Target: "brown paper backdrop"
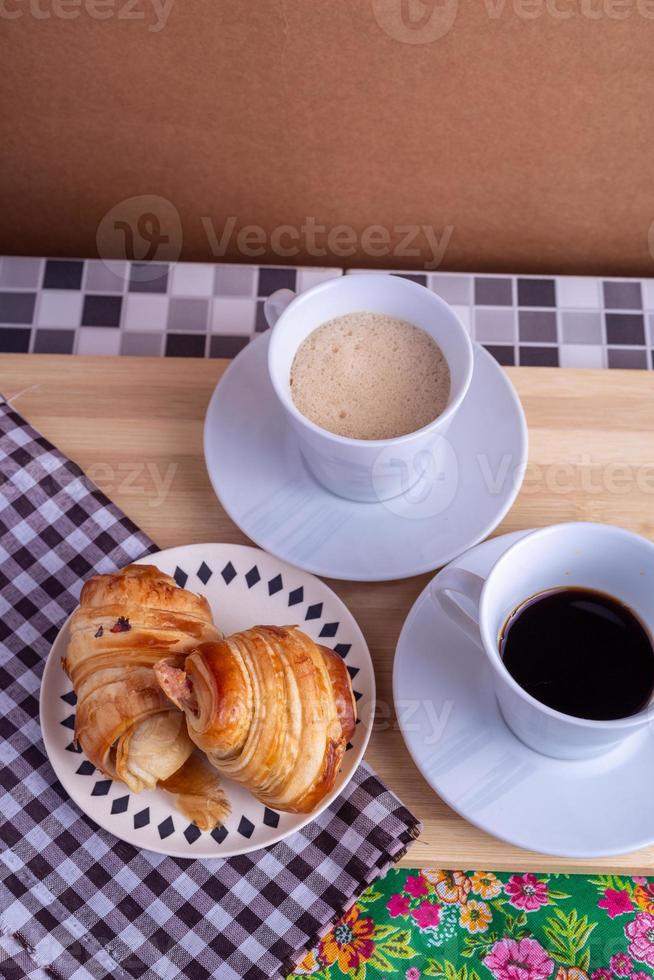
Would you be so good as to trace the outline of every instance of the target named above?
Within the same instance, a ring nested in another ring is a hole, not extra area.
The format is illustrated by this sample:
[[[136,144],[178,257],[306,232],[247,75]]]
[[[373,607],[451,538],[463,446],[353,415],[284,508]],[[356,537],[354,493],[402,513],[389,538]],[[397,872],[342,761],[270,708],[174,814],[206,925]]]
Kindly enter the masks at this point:
[[[449,237],[440,268],[654,275],[647,234],[654,219],[653,0],[493,0],[288,0],[175,0],[164,27],[148,0],[2,0],[0,14],[3,101],[0,146],[1,252],[64,255],[126,255],[215,259],[207,226],[219,237],[230,215],[235,226],[260,225],[264,254],[256,257],[231,240],[224,257],[235,260],[419,268],[434,254],[421,231],[411,243],[420,255],[389,254],[405,234],[398,226],[428,226]],[[303,227],[309,219],[329,230],[343,223],[338,242],[356,241],[354,255],[314,255]],[[282,255],[269,235],[286,224],[300,235],[299,255]],[[373,248],[360,235],[369,226],[380,225]]]

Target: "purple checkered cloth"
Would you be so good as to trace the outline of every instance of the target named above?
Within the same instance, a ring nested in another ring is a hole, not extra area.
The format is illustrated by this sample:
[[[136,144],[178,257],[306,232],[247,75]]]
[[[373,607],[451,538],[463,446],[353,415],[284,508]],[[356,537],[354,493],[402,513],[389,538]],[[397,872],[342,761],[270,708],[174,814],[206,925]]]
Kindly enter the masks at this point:
[[[92,573],[109,572],[155,550],[155,545],[64,456],[0,398],[0,975],[8,980],[162,978],[265,980],[285,975],[325,929],[343,913],[361,891],[396,862],[419,831],[417,820],[364,764],[338,799],[308,827],[268,849],[226,860],[183,860],[138,850],[97,827],[67,797],[48,763],[39,726],[39,686],[45,659],[61,625],[77,604],[82,583]]]

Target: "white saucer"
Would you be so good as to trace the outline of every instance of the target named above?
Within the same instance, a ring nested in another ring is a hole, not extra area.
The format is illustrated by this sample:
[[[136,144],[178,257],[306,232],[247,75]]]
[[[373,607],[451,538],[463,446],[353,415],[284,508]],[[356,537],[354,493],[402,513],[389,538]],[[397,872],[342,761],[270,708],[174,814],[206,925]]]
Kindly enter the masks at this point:
[[[483,653],[446,618],[426,588],[415,603],[401,632],[394,663],[394,696],[400,728],[413,759],[428,783],[452,809],[476,826],[511,844],[558,857],[593,858],[630,852],[654,843],[654,783],[651,772],[654,749],[654,731],[645,729],[600,758],[582,761],[557,761],[534,752],[517,739],[503,722],[492,690],[490,670]],[[502,536],[477,546],[456,561],[456,565],[485,576],[502,553],[526,531]],[[439,719],[443,729],[434,738],[435,719]]]
[[[334,788],[311,814],[280,813],[267,808],[241,786],[227,779],[221,780],[232,809],[224,824],[211,832],[202,832],[177,811],[172,796],[159,789],[132,794],[124,783],[110,780],[96,770],[73,740],[76,698],[60,663],[68,643],[68,620],[55,639],[45,666],[40,693],[40,720],[46,750],[54,771],[68,794],[86,815],[115,836],[136,847],[183,858],[225,858],[269,846],[295,832],[315,818],[342,791],[356,771],[368,741],[374,715],[375,685],[373,665],[364,637],[346,606],[324,583],[254,548],[228,544],[197,544],[162,550],[141,560],[138,564],[153,564],[176,579],[179,585],[207,597],[216,623],[228,634],[262,623],[274,625],[298,624],[308,635],[334,648],[343,658],[353,681],[360,722],[347,749]]]
[[[230,365],[211,398],[205,422],[204,446],[207,469],[216,494],[232,520],[258,545],[285,561],[321,576],[360,581],[380,581],[412,576],[439,567],[484,538],[500,523],[515,499],[523,477],[527,459],[527,429],[521,405],[507,377],[491,355],[477,346],[471,387],[448,433],[444,448],[447,470],[396,499],[378,503],[355,503],[333,495],[318,484],[308,472],[273,391],[267,372],[268,334],[249,344]]]

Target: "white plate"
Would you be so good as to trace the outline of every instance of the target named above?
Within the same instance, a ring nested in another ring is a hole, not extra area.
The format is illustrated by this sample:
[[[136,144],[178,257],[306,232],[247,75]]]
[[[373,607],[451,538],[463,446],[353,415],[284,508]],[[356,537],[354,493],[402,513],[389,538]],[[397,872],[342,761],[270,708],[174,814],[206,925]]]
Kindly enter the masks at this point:
[[[165,550],[142,559],[140,564],[152,564],[176,578],[178,584],[207,597],[216,623],[227,634],[256,625],[298,625],[311,637],[334,648],[343,657],[352,678],[360,719],[334,788],[311,815],[279,813],[266,808],[244,788],[226,779],[224,784],[232,809],[224,827],[202,833],[175,809],[171,795],[159,790],[132,794],[122,782],[108,780],[94,768],[72,741],[75,713],[75,696],[60,663],[68,643],[68,621],[53,644],[44,670],[40,700],[41,727],[48,756],[58,778],[78,807],[100,826],[134,846],[178,857],[224,858],[267,847],[301,828],[319,814],[343,789],[356,770],[368,742],[374,712],[375,684],[373,667],[365,639],[345,605],[324,583],[252,547],[222,544],[198,544]]]
[[[643,731],[598,759],[565,762],[540,755],[522,744],[504,724],[493,693],[489,667],[481,650],[453,626],[431,598],[427,587],[416,601],[403,627],[395,656],[393,686],[399,724],[412,757],[426,780],[451,808],[474,825],[511,844],[558,857],[593,858],[630,852],[654,843],[654,782],[651,778],[653,731]],[[527,530],[485,541],[453,564],[485,576],[501,554]]]
[[[357,503],[337,497],[320,486],[309,474],[275,396],[267,372],[268,334],[248,345],[230,365],[210,401],[205,422],[204,447],[207,469],[215,491],[229,517],[256,543],[278,557],[315,574],[347,580],[378,581],[409,577],[441,566],[487,536],[508,512],[521,484],[527,459],[527,430],[520,402],[502,369],[486,351],[476,346],[474,373],[470,389],[449,431],[444,447],[448,476],[430,481],[431,491],[425,493],[423,482],[398,498],[380,503]]]

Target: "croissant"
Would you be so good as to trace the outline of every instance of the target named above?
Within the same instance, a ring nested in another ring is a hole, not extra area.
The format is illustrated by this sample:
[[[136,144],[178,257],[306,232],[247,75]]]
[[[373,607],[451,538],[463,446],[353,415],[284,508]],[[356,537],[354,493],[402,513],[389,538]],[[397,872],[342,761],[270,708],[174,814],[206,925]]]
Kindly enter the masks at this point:
[[[181,666],[187,652],[203,642],[220,639],[221,632],[214,626],[207,600],[177,586],[174,579],[150,565],[130,565],[116,573],[92,577],[82,588],[80,605],[71,618],[69,646],[62,662],[77,695],[75,736],[91,762],[108,777],[121,779],[134,792],[154,788],[158,782],[168,779],[189,759],[194,747],[188,735],[183,714],[164,696],[153,671],[154,664],[165,656]]]
[[[345,748],[355,729],[356,711],[349,674],[340,656],[315,642],[295,627],[258,626],[216,642],[204,643],[186,657],[184,670],[165,660],[154,667],[158,680],[171,701],[184,710],[190,736],[220,773],[244,785],[259,800],[277,810],[306,813],[312,811],[334,785]]]

